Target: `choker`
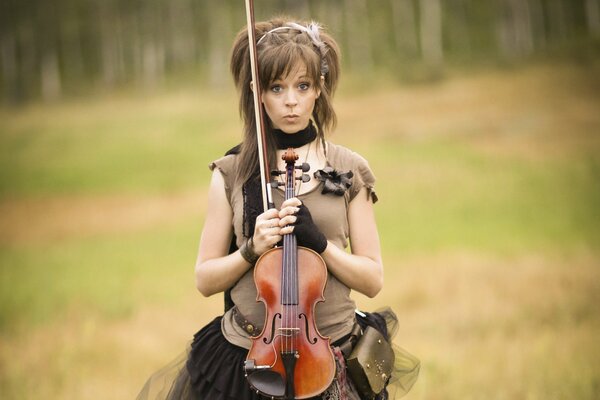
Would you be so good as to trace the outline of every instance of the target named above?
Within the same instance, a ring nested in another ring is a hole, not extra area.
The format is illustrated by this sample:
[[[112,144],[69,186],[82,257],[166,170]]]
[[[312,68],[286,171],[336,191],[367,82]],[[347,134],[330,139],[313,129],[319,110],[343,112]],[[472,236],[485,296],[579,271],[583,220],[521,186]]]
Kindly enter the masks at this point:
[[[278,129],[273,129],[273,136],[277,144],[277,148],[281,150],[286,149],[290,147],[294,148],[298,148],[313,141],[317,136],[316,130],[311,121],[308,126],[304,129],[292,134],[286,133]]]

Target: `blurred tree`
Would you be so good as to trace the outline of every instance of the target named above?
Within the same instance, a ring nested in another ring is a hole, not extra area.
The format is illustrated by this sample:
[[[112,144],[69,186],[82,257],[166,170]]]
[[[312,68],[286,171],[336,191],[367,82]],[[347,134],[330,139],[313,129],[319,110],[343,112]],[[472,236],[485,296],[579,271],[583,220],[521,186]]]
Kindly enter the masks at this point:
[[[230,18],[231,11],[225,2],[210,2],[206,9],[207,13],[218,22],[220,29],[209,29],[208,36],[210,46],[208,59],[209,63],[209,81],[212,86],[222,86],[225,82],[228,76],[228,65],[227,61],[228,47],[231,41],[232,32],[230,28],[231,16]]]
[[[600,6],[598,0],[586,0],[585,2],[586,20],[589,32],[593,38],[600,38]]]
[[[421,47],[423,58],[426,64],[434,69],[438,69],[442,66],[444,59],[442,36],[442,10],[440,0],[420,0],[420,27]]]
[[[37,98],[51,101],[66,94],[80,92],[96,87],[110,88],[133,83],[146,89],[163,85],[168,76],[191,71],[213,87],[223,85],[227,78],[227,57],[235,33],[245,22],[243,0],[211,0],[1,0],[0,5],[0,95],[5,102],[15,103]],[[400,76],[406,69],[397,72],[399,64],[440,71],[448,63],[487,62],[498,60],[523,61],[541,51],[568,49],[572,44],[592,55],[599,46],[581,46],[581,42],[592,44],[600,38],[600,0],[283,0],[256,1],[257,19],[283,13],[321,21],[332,31],[342,46],[345,68],[368,75],[379,69],[392,69]]]
[[[417,31],[415,6],[413,0],[390,0],[392,8],[392,29],[394,33],[394,38],[397,54],[406,55],[411,58],[416,58],[419,53],[419,45]]]
[[[370,26],[368,16],[367,0],[344,0],[345,34],[347,37],[346,43],[349,63],[350,67],[364,74],[368,74],[372,72],[374,64],[373,60],[371,47]]]
[[[471,34],[469,28],[470,26],[467,11],[467,0],[448,0],[446,4],[447,10],[446,17],[444,21],[444,37],[447,39],[443,42],[447,52],[454,51],[459,57],[470,58],[472,50],[471,47]]]
[[[498,40],[502,54],[506,57],[510,59],[521,57],[531,54],[533,50],[533,34],[531,26],[531,18],[528,1],[520,0],[499,0]]]

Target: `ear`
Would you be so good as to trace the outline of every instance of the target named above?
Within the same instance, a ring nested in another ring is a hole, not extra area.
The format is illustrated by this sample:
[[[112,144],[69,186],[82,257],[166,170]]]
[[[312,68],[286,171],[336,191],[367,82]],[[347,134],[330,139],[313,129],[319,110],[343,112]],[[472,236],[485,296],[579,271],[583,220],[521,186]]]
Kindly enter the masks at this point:
[[[255,82],[251,81],[250,80],[249,87],[250,85],[250,89],[253,93],[254,91],[254,85],[253,83]],[[261,96],[261,101],[264,105],[264,98],[263,100]]]
[[[318,99],[319,98],[321,93],[321,89],[324,85],[325,79],[323,75],[321,75],[320,78],[320,83],[319,87],[318,87],[316,92],[317,92],[316,98]]]

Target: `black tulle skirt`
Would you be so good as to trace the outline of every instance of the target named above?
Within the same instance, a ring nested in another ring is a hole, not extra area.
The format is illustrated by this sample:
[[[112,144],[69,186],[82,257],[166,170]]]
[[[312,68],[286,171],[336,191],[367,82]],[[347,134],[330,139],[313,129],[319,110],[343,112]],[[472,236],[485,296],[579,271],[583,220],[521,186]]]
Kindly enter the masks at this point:
[[[243,364],[246,358],[248,350],[232,344],[226,340],[221,331],[221,317],[217,317],[195,334],[188,350],[168,365],[150,376],[136,400],[265,400],[265,398],[252,391],[244,375]],[[386,392],[378,399],[393,399],[401,397],[411,388],[418,375],[420,364],[415,357],[394,345],[395,358],[395,368]],[[315,399],[335,399],[339,398],[360,399],[353,385],[345,376],[345,365],[343,360],[337,362],[338,372],[330,390]],[[370,325],[376,327],[391,339],[395,333],[397,325],[396,317],[391,310],[385,310],[376,314],[369,314],[370,320],[359,320],[362,326]],[[345,396],[336,396],[340,391],[344,391]]]

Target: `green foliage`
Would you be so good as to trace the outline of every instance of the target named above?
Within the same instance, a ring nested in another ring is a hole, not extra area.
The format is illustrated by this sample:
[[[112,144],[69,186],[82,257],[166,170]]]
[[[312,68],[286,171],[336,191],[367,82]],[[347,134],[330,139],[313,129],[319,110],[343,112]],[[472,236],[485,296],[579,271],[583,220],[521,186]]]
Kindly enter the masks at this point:
[[[171,99],[171,104],[158,103],[140,106],[124,100],[99,104],[73,104],[61,107],[19,112],[12,119],[5,113],[0,123],[0,196],[35,196],[58,194],[166,191],[201,185],[201,179],[206,177],[208,160],[237,143],[239,132],[234,99],[216,97],[211,100],[194,97],[183,100]],[[218,135],[217,128],[224,131],[225,135]]]
[[[384,248],[400,254],[452,250],[457,248],[505,253],[516,253],[535,250],[542,251],[592,246],[600,240],[600,229],[597,223],[600,217],[600,211],[597,207],[600,193],[598,186],[600,159],[594,156],[563,160],[524,160],[520,158],[483,154],[461,139],[435,139],[414,143],[402,141],[377,144],[369,153],[369,158],[376,169],[382,182],[397,182],[392,185],[382,185],[380,192],[382,200],[377,207]]]
[[[16,332],[70,317],[80,318],[90,315],[101,315],[107,318],[121,318],[129,316],[141,303],[156,304],[171,304],[183,294],[193,292],[193,268],[200,221],[191,220],[138,232],[84,237],[40,245],[17,247],[4,247],[0,249],[0,333]],[[188,287],[180,287],[181,282],[189,282]]]

